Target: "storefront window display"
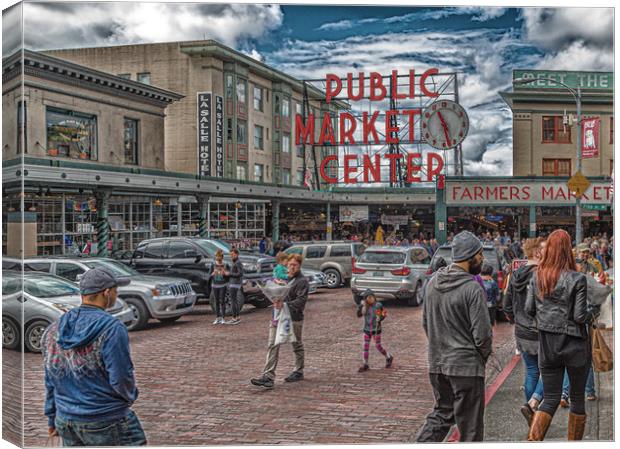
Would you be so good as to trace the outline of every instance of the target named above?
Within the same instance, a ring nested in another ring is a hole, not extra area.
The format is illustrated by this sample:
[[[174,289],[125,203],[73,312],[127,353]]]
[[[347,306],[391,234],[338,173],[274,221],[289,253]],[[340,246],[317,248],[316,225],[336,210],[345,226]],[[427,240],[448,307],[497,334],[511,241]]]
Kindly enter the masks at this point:
[[[47,155],[52,156],[65,157],[74,159],[93,160],[97,160],[97,121],[96,116],[69,110],[48,107],[46,113],[47,139]]]

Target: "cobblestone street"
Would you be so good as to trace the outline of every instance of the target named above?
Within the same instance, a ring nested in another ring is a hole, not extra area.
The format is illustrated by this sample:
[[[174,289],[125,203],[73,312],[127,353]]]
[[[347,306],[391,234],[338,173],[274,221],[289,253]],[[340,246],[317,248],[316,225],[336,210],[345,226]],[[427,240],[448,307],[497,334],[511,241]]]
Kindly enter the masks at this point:
[[[272,444],[327,443],[381,443],[411,441],[434,403],[426,369],[426,339],[421,325],[422,309],[386,302],[390,314],[384,325],[383,345],[395,355],[394,368],[385,370],[383,358],[371,347],[370,372],[358,374],[362,347],[361,320],[356,317],[350,290],[344,289],[323,291],[311,296],[306,308],[304,335],[306,354],[305,381],[288,385],[282,380],[292,369],[294,359],[290,345],[282,348],[275,389],[266,391],[250,385],[249,378],[260,374],[265,360],[267,332],[271,309],[256,309],[246,305],[239,326],[212,326],[213,316],[208,306],[200,305],[194,313],[171,325],[153,321],[145,331],[130,333],[132,352],[140,393],[134,409],[141,419],[150,445]],[[45,446],[47,423],[43,413],[44,388],[41,356],[27,353],[24,360],[25,446]],[[496,353],[488,367],[487,383],[491,382],[514,351],[511,325],[500,323],[495,329],[494,346]],[[16,385],[20,361],[19,352],[3,350],[5,401],[9,392],[18,393]],[[16,441],[15,427],[19,420],[7,414],[18,413],[20,409],[4,403],[4,437]]]

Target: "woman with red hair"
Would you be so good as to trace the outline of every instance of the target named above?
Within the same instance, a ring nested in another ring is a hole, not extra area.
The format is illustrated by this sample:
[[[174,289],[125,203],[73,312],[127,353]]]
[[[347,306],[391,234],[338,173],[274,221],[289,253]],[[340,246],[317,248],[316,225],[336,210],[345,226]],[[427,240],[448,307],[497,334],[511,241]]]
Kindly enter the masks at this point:
[[[539,343],[539,363],[543,384],[544,400],[535,414],[529,430],[528,441],[542,441],[560,403],[562,395],[563,372],[566,368],[570,381],[570,409],[568,427],[568,440],[581,440],[584,434],[586,418],[585,409],[585,386],[591,361],[591,348],[586,324],[588,320],[587,301],[587,282],[585,276],[577,271],[569,234],[562,229],[550,233],[542,259],[530,282],[525,308],[529,315],[536,318]]]

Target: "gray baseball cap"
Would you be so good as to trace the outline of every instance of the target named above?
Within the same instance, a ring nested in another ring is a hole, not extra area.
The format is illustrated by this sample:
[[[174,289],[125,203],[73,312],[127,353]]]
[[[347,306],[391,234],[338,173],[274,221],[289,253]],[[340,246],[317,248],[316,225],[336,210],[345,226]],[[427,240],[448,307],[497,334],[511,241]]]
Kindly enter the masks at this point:
[[[82,295],[92,295],[107,289],[129,285],[130,281],[129,277],[117,277],[114,273],[107,269],[98,267],[90,270],[85,273],[80,280],[79,288]]]

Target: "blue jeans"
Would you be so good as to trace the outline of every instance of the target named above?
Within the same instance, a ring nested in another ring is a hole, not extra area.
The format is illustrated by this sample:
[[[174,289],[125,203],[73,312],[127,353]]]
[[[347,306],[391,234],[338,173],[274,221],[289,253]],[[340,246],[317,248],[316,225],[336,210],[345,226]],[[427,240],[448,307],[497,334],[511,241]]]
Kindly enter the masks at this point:
[[[537,400],[540,402],[543,398],[543,385],[538,364],[538,358],[536,355],[532,355],[522,352],[521,355],[526,368],[526,374],[524,386],[526,403],[532,398]]]
[[[585,392],[588,396],[592,395],[596,395],[595,385],[593,372],[592,365],[590,367],[586,383]],[[568,376],[566,370],[564,374],[562,396],[565,398],[569,397],[569,388],[570,384]]]
[[[131,410],[126,417],[111,421],[94,421],[86,422],[71,420],[66,420],[58,416],[55,419],[55,427],[63,442],[63,446],[138,446],[147,444],[146,438],[140,422],[138,418]]]

